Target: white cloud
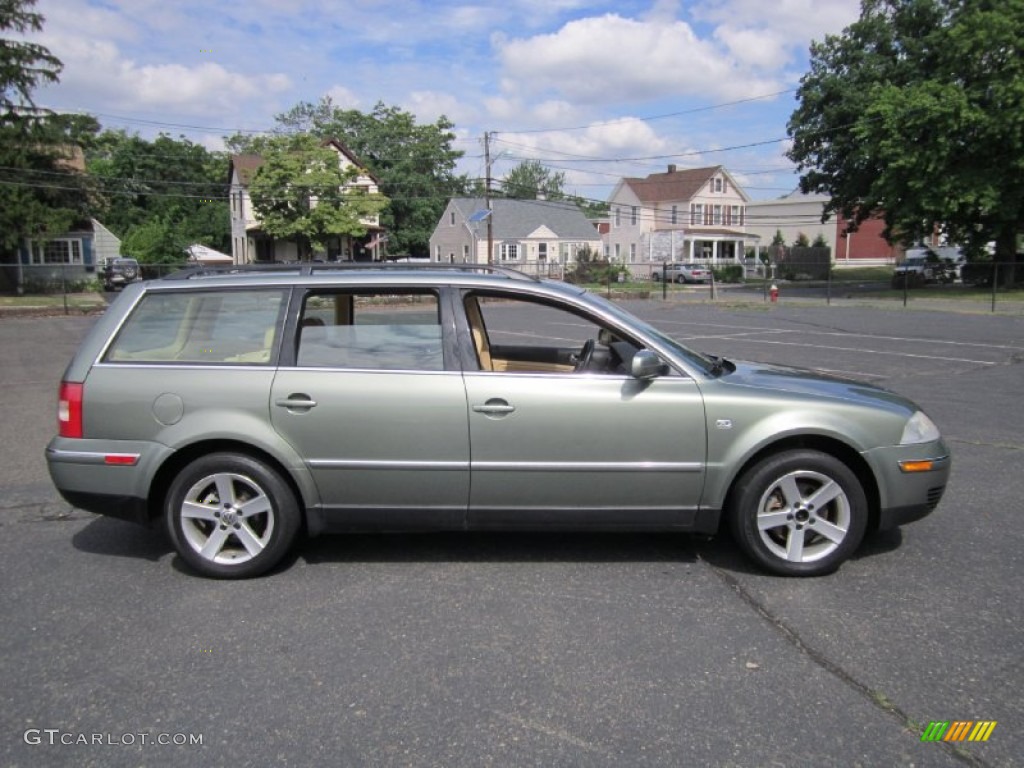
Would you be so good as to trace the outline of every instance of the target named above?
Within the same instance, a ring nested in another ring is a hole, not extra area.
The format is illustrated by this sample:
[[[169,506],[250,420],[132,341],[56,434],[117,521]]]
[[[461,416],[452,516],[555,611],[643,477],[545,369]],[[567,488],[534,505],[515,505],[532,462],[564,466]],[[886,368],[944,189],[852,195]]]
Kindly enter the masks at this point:
[[[693,6],[692,15],[694,19],[726,25],[735,24],[737,20],[742,20],[742,27],[748,29],[762,29],[779,38],[789,40],[799,48],[807,49],[812,39],[821,40],[826,33],[837,34],[859,17],[860,0],[775,0],[769,3],[762,0],[705,0]]]
[[[714,32],[714,37],[724,44],[734,58],[738,61],[753,68],[765,70],[779,70],[790,62],[792,57],[790,52],[792,41],[771,30],[739,28],[726,24],[718,27]]]
[[[418,122],[423,123],[433,122],[443,115],[449,120],[457,124],[474,120],[478,115],[476,108],[463,103],[454,95],[437,91],[426,90],[411,92],[405,101],[405,107],[416,116]]]
[[[65,68],[61,78],[61,86],[65,96],[82,99],[98,111],[104,109],[162,111],[189,115],[232,114],[242,102],[285,91],[290,85],[290,79],[284,74],[247,75],[230,70],[215,62],[202,62],[189,66],[178,64],[141,64],[122,55],[117,45],[108,41],[92,40],[84,37],[51,35],[47,34],[42,39],[64,62]]]
[[[361,102],[357,95],[353,91],[347,87],[342,85],[334,85],[328,89],[324,95],[330,98],[335,106],[342,109],[355,109],[359,107]]]
[[[623,18],[616,14],[571,21],[556,32],[523,39],[496,41],[506,78],[522,94],[536,94],[550,91],[582,103],[634,102],[693,94],[712,95],[719,98],[737,98],[779,90],[778,81],[747,70],[720,48],[699,38],[688,24],[680,21],[653,23]]]

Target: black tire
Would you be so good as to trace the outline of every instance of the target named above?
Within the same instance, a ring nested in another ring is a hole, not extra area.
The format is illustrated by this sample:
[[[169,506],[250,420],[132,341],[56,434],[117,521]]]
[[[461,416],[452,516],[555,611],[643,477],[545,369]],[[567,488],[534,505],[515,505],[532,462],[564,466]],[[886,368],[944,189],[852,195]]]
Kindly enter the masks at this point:
[[[279,473],[263,462],[248,456],[228,453],[215,453],[197,459],[185,467],[173,480],[165,499],[165,523],[174,547],[185,562],[202,575],[225,579],[254,577],[272,568],[289,552],[301,527],[301,514],[295,495]],[[220,497],[229,494],[232,498],[225,500]]]
[[[737,544],[754,562],[773,573],[792,576],[816,576],[833,572],[856,550],[863,538],[868,522],[868,505],[862,485],[852,470],[836,457],[818,451],[801,449],[782,452],[767,457],[751,467],[738,479],[730,494],[726,515]],[[821,491],[824,498],[815,498]]]

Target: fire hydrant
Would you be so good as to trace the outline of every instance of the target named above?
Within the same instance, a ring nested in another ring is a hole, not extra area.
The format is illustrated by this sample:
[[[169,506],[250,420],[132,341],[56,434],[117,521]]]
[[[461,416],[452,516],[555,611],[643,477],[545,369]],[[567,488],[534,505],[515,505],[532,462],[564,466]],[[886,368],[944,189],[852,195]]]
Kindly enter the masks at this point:
[[[778,300],[779,290],[776,284],[772,284],[769,291],[770,297],[770,301],[775,304]]]

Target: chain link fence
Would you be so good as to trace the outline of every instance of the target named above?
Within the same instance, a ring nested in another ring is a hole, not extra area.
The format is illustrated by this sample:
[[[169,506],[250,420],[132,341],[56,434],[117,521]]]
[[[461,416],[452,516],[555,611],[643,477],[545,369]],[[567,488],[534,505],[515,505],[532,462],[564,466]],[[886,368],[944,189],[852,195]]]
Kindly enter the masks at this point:
[[[535,277],[577,283],[616,298],[676,300],[714,300],[820,303],[855,300],[903,305],[970,301],[985,304],[995,313],[1001,302],[1024,309],[1024,262],[975,262],[926,274],[909,273],[891,265],[854,267],[823,265],[820,259],[805,263],[800,261],[764,262],[753,259],[727,263],[644,262],[625,264],[598,262],[581,265],[542,261],[501,263]],[[28,265],[20,264],[0,264],[0,296],[46,297],[51,307],[56,299],[69,311],[89,295],[98,301],[114,287],[104,280],[104,268],[67,264]],[[137,279],[158,279],[197,264],[183,262],[172,264],[141,264]]]

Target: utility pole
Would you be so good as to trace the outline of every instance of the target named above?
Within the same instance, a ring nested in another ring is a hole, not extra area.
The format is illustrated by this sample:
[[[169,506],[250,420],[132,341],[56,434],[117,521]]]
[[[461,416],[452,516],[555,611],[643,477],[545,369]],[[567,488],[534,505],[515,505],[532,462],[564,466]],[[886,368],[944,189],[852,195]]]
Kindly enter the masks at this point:
[[[488,213],[486,218],[487,224],[487,264],[493,264],[493,230],[492,217],[493,219],[491,196],[491,171],[490,148],[490,132],[485,132],[484,136],[485,174],[485,203]]]

